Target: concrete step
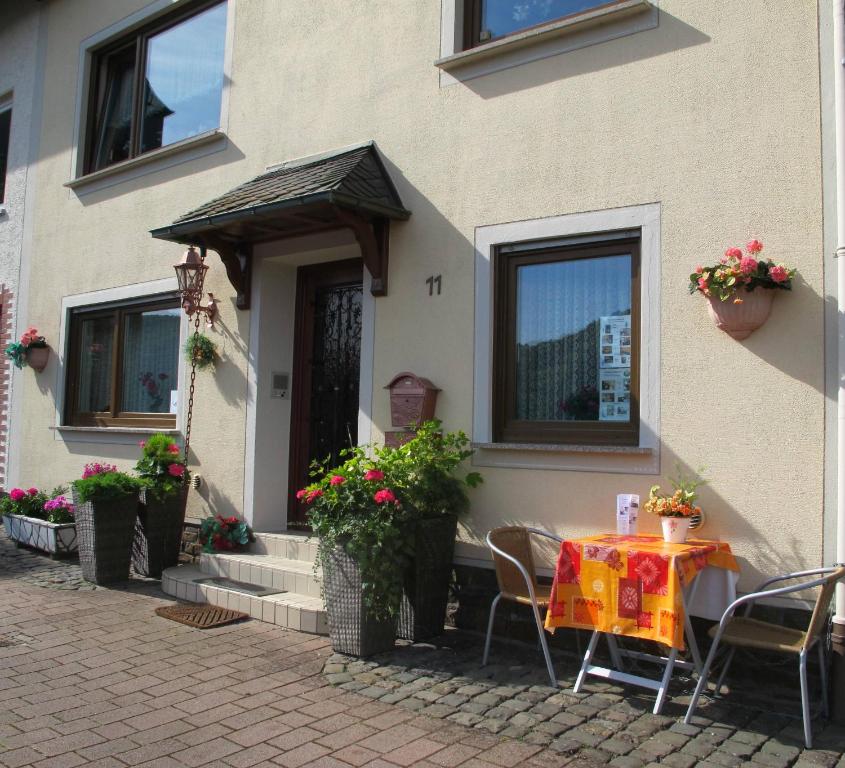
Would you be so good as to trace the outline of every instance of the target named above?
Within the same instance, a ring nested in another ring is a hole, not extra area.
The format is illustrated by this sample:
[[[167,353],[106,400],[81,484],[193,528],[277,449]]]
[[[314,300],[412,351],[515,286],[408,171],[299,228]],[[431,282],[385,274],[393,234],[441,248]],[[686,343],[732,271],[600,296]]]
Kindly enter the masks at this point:
[[[199,566],[201,571],[213,576],[221,576],[236,581],[280,589],[317,598],[321,595],[320,589],[321,585],[319,573],[315,573],[313,562],[283,558],[251,552],[239,553],[201,553]]]
[[[162,588],[165,593],[181,600],[192,602],[209,603],[216,606],[242,611],[255,619],[293,630],[322,635],[328,635],[328,623],[322,600],[318,597],[294,592],[283,592],[262,597],[253,596],[212,584],[197,583],[212,576],[195,565],[182,565],[164,570],[162,577]]]
[[[267,555],[277,558],[309,562],[313,563],[317,556],[317,539],[302,533],[261,533],[255,532],[255,540],[250,546],[250,553]]]

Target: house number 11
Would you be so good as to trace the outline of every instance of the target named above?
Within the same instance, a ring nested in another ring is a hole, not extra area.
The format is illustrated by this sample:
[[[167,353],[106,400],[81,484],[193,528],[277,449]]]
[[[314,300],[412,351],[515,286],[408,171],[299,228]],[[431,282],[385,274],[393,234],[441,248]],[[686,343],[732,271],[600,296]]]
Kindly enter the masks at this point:
[[[441,295],[442,283],[442,275],[437,275],[435,276],[431,276],[425,281],[429,288],[429,296],[434,296],[434,288],[436,283],[436,291],[437,295]]]

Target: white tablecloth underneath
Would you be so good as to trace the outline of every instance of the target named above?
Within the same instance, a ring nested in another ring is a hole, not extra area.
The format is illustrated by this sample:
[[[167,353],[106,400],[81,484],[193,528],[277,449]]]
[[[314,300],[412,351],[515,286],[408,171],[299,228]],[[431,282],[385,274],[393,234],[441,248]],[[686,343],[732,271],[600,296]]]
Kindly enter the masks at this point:
[[[725,610],[736,598],[736,587],[740,573],[719,567],[709,566],[699,573],[690,586],[696,591],[692,600],[687,599],[687,610],[690,616],[696,616],[716,621],[720,620]]]

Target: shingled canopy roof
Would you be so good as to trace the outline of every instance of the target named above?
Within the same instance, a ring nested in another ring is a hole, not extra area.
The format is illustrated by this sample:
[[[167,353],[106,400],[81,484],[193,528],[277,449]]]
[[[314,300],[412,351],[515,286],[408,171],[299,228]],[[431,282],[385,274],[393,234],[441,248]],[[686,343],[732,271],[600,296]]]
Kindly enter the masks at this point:
[[[404,207],[374,145],[370,143],[305,160],[282,164],[177,218],[172,224],[151,231],[152,237],[217,250],[226,265],[229,276],[238,291],[238,307],[248,308],[248,275],[253,244],[300,236],[342,228],[351,228],[361,247],[363,258],[373,278],[373,294],[386,294],[387,247],[390,219],[407,219],[411,214]]]

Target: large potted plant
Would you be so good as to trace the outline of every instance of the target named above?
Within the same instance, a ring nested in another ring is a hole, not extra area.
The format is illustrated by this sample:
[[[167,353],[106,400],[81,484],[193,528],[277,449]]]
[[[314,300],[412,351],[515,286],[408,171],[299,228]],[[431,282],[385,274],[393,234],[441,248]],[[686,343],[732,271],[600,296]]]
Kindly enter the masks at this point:
[[[82,478],[71,483],[75,507],[79,554],[83,576],[86,580],[99,584],[125,580],[129,577],[131,550],[141,484],[139,479],[117,470],[116,466],[98,463],[86,464]]]
[[[455,473],[461,464],[472,455],[467,436],[462,432],[442,434],[440,421],[433,420],[417,427],[415,437],[394,450],[384,452],[380,464],[406,505],[406,530],[412,555],[403,575],[403,592],[397,626],[397,635],[405,640],[420,641],[442,634],[445,622],[458,519],[470,507],[466,489],[480,484],[482,478],[476,471],[459,478]]]
[[[745,255],[738,247],[728,248],[718,264],[707,267],[698,266],[690,276],[689,290],[691,294],[699,292],[708,299],[708,310],[716,326],[737,340],[745,339],[768,320],[776,290],[790,291],[797,270],[758,257],[764,245],[756,239],[747,243]]]
[[[188,493],[188,474],[181,450],[172,438],[163,434],[156,434],[140,444],[143,453],[135,468],[142,482],[132,549],[132,563],[136,573],[159,579],[164,568],[175,566],[178,562]]]
[[[75,552],[77,548],[77,540],[73,505],[64,497],[65,488],[56,488],[48,495],[35,488],[24,489],[14,488],[0,499],[0,514],[3,518],[3,523],[9,537],[19,545],[31,547],[46,552],[52,556],[65,555]]]
[[[384,473],[360,446],[348,451],[346,462],[335,468],[319,467],[314,470],[315,482],[297,493],[297,497],[308,505],[307,516],[313,531],[319,538],[318,563],[322,568],[324,596],[328,615],[331,641],[335,651],[356,656],[368,656],[392,648],[395,638],[395,622],[402,596],[402,578],[409,559],[408,538],[406,534],[407,511],[401,500],[386,482]]]

